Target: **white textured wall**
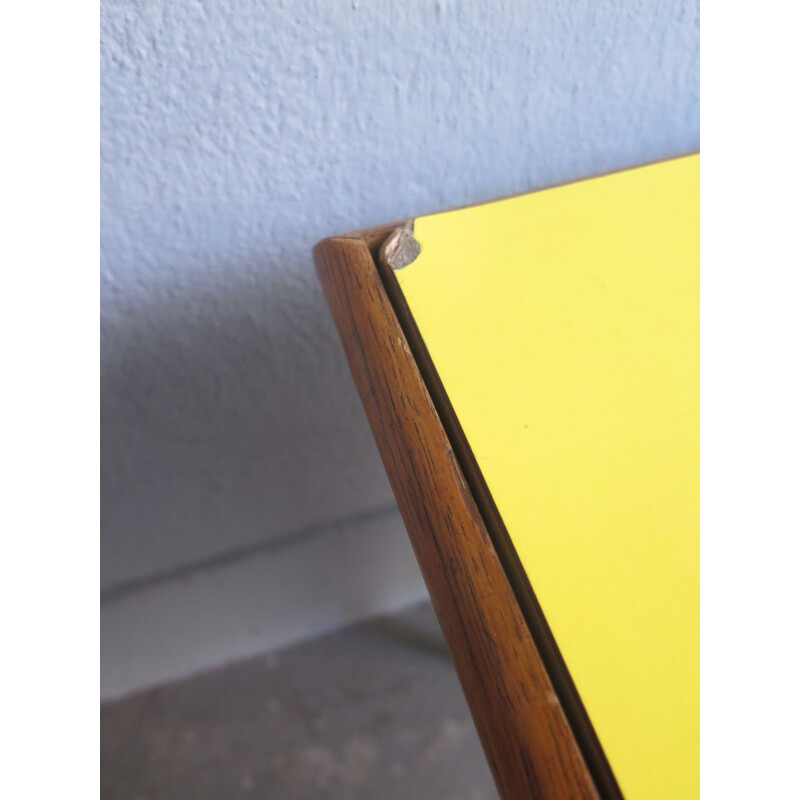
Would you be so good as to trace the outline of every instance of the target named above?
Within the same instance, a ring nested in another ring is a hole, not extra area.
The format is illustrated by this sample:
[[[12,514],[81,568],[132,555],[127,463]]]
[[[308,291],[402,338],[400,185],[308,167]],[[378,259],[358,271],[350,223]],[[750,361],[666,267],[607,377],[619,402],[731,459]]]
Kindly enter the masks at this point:
[[[696,1],[427,2],[196,0],[102,0],[102,580],[108,609],[145,591],[247,558],[288,537],[312,538],[328,523],[391,513],[392,498],[313,272],[310,248],[327,235],[693,149],[699,146],[698,6]],[[370,569],[356,559],[346,569]]]

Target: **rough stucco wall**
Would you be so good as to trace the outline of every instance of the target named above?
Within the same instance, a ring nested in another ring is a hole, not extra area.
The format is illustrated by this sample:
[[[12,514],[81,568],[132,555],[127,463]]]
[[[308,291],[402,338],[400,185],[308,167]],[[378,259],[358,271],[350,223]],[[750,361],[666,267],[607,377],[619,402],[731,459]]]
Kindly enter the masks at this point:
[[[698,5],[696,1],[427,2],[187,0],[171,2],[102,1],[102,576],[105,589],[217,557],[227,552],[392,504],[392,498],[314,275],[309,251],[316,240],[330,234],[492,197],[699,147]]]

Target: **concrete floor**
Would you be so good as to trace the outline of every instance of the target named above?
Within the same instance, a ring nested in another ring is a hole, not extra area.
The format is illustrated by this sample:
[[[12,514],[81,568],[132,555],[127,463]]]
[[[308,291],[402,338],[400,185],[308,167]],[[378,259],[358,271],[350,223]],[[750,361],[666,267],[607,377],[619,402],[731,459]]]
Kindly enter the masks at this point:
[[[309,798],[399,800],[481,800],[497,797],[477,736],[431,607],[426,604],[399,615],[382,618],[282,652],[268,654],[105,705],[101,709],[101,795],[104,800],[226,800],[234,798]]]

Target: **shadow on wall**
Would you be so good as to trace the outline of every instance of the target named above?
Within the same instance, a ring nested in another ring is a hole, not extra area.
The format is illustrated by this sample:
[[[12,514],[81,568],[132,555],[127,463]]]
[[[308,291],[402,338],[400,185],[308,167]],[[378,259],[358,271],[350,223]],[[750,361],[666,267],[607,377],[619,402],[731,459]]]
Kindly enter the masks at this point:
[[[102,358],[102,583],[106,599],[263,548],[268,543],[313,531],[328,522],[392,509],[395,505],[311,262],[312,241],[306,240],[263,258],[255,256],[169,269],[173,283],[143,292],[117,291],[112,277],[103,285]]]

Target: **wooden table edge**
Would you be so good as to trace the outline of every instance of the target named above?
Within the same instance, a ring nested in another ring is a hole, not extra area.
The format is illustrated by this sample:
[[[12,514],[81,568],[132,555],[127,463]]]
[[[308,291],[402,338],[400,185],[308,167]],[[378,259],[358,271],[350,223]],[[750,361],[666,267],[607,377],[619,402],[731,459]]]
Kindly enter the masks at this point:
[[[594,769],[593,779],[512,585],[434,402],[377,265],[380,245],[401,222],[322,240],[314,249],[315,265],[376,442],[466,698],[500,795],[504,798],[539,798],[550,800],[589,798],[603,798],[620,797],[616,782]]]

